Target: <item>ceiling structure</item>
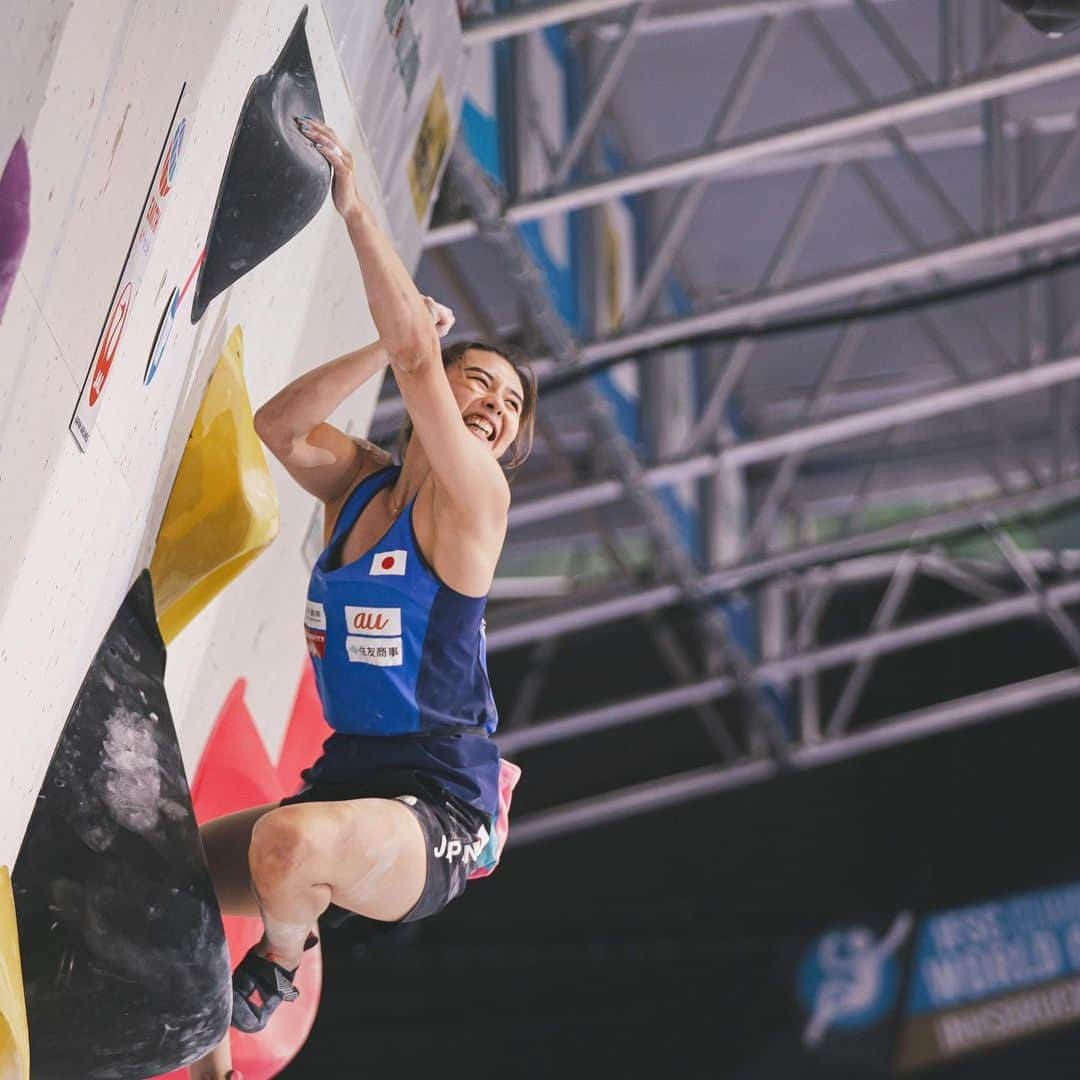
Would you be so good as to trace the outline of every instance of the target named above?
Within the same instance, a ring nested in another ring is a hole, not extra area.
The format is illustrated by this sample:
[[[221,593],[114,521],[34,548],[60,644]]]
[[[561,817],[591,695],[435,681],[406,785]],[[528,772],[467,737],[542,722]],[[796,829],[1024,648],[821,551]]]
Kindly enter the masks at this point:
[[[748,0],[710,3],[565,0],[527,5],[466,5],[465,40],[477,52],[501,42],[513,101],[499,103],[517,151],[545,161],[544,176],[521,167],[500,187],[458,139],[418,276],[421,287],[456,310],[455,338],[508,339],[534,356],[542,387],[535,452],[515,478],[511,527],[489,609],[489,651],[519,650],[521,676],[503,709],[501,745],[507,756],[691,710],[705,738],[697,767],[673,772],[659,759],[653,777],[632,786],[591,792],[518,821],[518,844],[1078,694],[1080,639],[1067,609],[1080,601],[1071,516],[1080,503],[1077,384],[1080,379],[1080,183],[1080,39],[1043,37],[997,0]],[[866,717],[859,708],[879,657],[1034,617],[1053,627],[1067,658],[1060,669],[891,717]],[[662,659],[668,685],[545,716],[544,684],[558,677],[558,651],[586,639],[592,648],[632,620]],[[522,227],[567,217],[581,240],[583,319],[574,327],[561,314]],[[591,309],[604,289],[602,210],[618,202],[634,206],[637,263],[616,324],[606,327]],[[576,77],[563,145],[550,145],[527,41],[558,26]],[[872,581],[881,589],[856,636],[824,642],[817,636],[822,614],[846,583]],[[950,611],[913,618],[905,602],[927,577],[955,590]],[[388,440],[402,413],[389,379],[372,434]],[[629,430],[603,380],[634,386]],[[839,671],[841,685],[823,706],[818,678]],[[664,612],[688,614],[693,633],[674,632]]]

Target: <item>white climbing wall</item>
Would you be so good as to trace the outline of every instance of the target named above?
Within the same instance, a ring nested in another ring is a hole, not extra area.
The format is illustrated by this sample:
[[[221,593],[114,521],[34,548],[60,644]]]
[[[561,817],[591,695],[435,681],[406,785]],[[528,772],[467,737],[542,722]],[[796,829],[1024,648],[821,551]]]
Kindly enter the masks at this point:
[[[169,291],[186,279],[205,237],[235,123],[251,80],[270,67],[300,12],[300,4],[283,0],[241,0],[177,5],[168,0],[56,1],[23,7],[16,34],[0,45],[0,70],[13,63],[26,90],[0,98],[0,148],[4,156],[21,130],[29,146],[32,177],[31,236],[0,331],[0,856],[0,864],[13,862],[54,745],[92,656],[131,583],[146,566],[190,426],[225,338],[234,325],[243,325],[245,373],[255,407],[300,370],[371,340],[374,332],[347,237],[329,202],[301,234],[212,303],[198,326],[189,324],[190,291],[158,374],[149,387],[142,385],[148,354]],[[275,756],[305,657],[300,615],[307,573],[301,550],[314,505],[272,462],[281,506],[281,531],[275,543],[180,635],[169,651],[167,687],[189,774],[228,689],[239,676],[248,680],[248,705]],[[193,106],[182,156],[139,292],[132,305],[86,452],[79,451],[68,429],[180,92]],[[307,31],[326,115],[355,151],[362,190],[386,219],[377,173],[318,2],[308,12]],[[373,383],[344,405],[335,420],[365,433],[379,386]]]

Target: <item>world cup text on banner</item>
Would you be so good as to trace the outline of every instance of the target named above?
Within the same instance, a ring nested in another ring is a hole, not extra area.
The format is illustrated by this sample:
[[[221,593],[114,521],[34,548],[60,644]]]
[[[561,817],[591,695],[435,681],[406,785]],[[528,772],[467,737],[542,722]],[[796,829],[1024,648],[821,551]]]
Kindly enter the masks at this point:
[[[181,106],[184,102],[186,84],[181,89],[166,138],[159,156],[118,283],[82,389],[80,399],[70,423],[70,429],[79,449],[85,451],[96,420],[100,399],[120,346],[122,335],[147,267],[166,204],[170,196],[181,159],[192,107],[189,102],[181,116]]]

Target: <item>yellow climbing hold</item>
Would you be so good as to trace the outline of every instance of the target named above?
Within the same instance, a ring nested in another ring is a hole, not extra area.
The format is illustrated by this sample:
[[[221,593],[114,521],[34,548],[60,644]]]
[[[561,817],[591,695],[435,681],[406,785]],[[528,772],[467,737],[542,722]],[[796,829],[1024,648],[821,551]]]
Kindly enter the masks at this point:
[[[14,902],[8,869],[0,865],[0,1080],[30,1080],[29,1040],[23,988],[19,945]]]
[[[253,413],[243,373],[243,337],[240,325],[231,332],[210,381],[185,450],[162,522],[150,567],[161,633],[167,644],[278,535],[279,507],[266,459],[253,427]]]

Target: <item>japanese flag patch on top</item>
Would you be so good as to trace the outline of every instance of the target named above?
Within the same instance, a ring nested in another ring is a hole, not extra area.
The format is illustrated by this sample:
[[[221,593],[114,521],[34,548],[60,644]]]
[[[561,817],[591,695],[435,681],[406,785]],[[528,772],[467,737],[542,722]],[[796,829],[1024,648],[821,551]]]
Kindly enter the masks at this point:
[[[391,575],[404,576],[406,569],[407,550],[391,550],[387,551],[375,552],[369,573],[373,576],[384,575]]]

